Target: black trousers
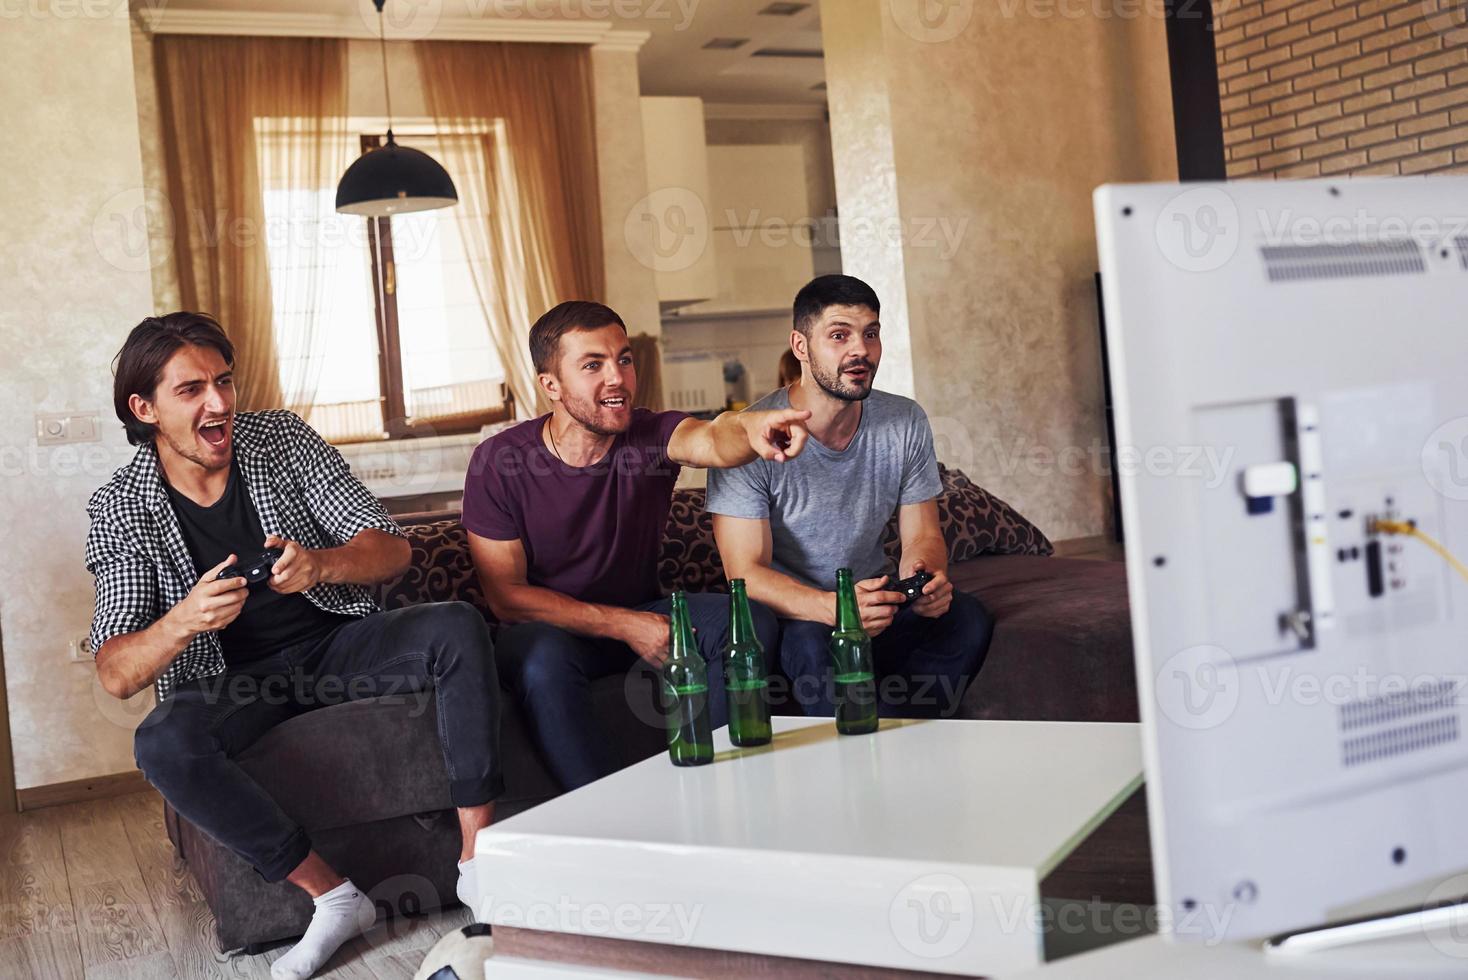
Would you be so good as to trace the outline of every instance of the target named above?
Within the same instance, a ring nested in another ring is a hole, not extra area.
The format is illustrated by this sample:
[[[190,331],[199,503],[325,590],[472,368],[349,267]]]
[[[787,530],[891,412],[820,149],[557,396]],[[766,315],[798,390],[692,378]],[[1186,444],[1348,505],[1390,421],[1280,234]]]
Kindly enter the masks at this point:
[[[957,711],[965,686],[978,674],[986,657],[995,620],[974,596],[955,590],[950,607],[940,618],[923,617],[909,607],[898,612],[891,625],[871,641],[878,680],[878,713],[887,717],[949,717]],[[798,620],[781,620],[781,665],[792,682],[795,699],[806,715],[830,717],[835,713],[833,668],[828,648],[831,628],[822,624]]]
[[[234,760],[236,756],[273,727],[306,711],[354,700],[393,696],[432,696],[436,699],[440,737],[453,803],[460,808],[487,804],[503,792],[499,747],[499,686],[489,629],[478,611],[465,602],[419,604],[368,616],[340,626],[321,640],[292,646],[219,675],[184,684],[149,714],[135,733],[135,760],[147,779],[181,816],[253,865],[268,882],[282,880],[309,854],[308,836]]]
[[[607,741],[616,733],[603,731],[594,715],[591,682],[607,675],[624,674],[640,663],[638,657],[627,644],[614,640],[581,636],[555,626],[531,622],[500,628],[497,651],[506,686],[524,712],[547,768],[564,790],[572,790],[610,774],[616,767]],[[707,664],[709,688],[708,700],[711,723],[716,728],[727,723],[727,706],[724,688],[722,650],[728,638],[728,595],[691,594],[686,597],[697,644]],[[776,645],[776,622],[772,614],[760,604],[750,602],[756,636],[771,658]],[[670,600],[663,598],[634,608],[669,615]]]

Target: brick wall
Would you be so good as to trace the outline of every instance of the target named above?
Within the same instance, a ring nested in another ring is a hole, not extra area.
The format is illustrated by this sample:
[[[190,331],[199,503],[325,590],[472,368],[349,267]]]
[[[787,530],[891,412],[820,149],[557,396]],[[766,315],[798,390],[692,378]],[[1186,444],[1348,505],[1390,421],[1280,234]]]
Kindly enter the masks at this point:
[[[1468,170],[1468,0],[1214,0],[1216,39],[1229,177],[1304,177],[1336,174],[1389,175]]]

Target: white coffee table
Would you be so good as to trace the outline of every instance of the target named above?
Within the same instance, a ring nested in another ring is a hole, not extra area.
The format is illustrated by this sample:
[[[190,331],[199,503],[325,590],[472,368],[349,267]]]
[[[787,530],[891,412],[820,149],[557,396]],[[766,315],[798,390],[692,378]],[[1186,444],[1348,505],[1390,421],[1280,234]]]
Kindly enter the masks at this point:
[[[724,730],[716,732],[716,762],[699,768],[677,768],[662,754],[483,830],[476,841],[480,888],[475,917],[495,925],[496,951],[516,956],[694,973],[756,965],[752,957],[820,961],[939,973],[994,974],[1035,966],[1042,958],[1038,889],[1042,878],[1142,783],[1142,762],[1135,724],[972,721],[885,721],[873,736],[840,737],[830,720],[777,718],[774,744],[758,749],[734,750]]]

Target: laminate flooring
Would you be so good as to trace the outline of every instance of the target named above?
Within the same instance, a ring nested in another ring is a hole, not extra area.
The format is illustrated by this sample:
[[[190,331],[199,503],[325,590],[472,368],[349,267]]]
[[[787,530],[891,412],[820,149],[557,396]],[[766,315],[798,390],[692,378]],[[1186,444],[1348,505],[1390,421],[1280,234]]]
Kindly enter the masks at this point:
[[[185,864],[176,858],[164,828],[161,798],[152,789],[107,799],[43,808],[16,815],[0,815],[0,978],[7,980],[156,980],[206,978],[269,980],[271,962],[290,948],[286,945],[256,956],[227,956],[216,951],[213,918]],[[336,980],[410,980],[427,950],[444,933],[469,923],[469,911],[460,907],[413,919],[395,919],[346,944],[317,976]]]

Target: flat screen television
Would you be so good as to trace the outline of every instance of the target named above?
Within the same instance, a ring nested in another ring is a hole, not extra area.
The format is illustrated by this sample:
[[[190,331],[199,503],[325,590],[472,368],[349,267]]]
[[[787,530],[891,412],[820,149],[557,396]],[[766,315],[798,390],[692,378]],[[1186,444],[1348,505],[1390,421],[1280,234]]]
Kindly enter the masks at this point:
[[[1170,937],[1210,941],[1259,937],[1333,922],[1358,901],[1411,888],[1449,900],[1468,890],[1468,756],[1463,687],[1468,677],[1468,585],[1450,555],[1468,556],[1468,177],[1103,186],[1094,197],[1104,299],[1155,874]]]

